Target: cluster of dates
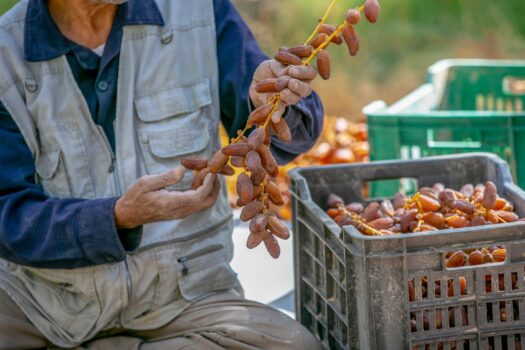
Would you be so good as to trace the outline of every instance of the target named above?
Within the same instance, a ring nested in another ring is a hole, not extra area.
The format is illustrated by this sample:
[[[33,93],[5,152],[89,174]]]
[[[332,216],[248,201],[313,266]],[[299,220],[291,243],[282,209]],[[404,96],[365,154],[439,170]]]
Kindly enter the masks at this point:
[[[422,187],[414,196],[409,197],[401,193],[396,194],[392,202],[387,199],[380,203],[371,201],[366,207],[359,203],[352,203],[346,206],[340,197],[334,194],[329,196],[327,214],[331,217],[340,225],[353,225],[365,235],[372,235],[385,236],[389,235],[432,231],[511,222],[521,220],[514,211],[513,205],[505,199],[498,196],[496,185],[489,180],[485,185],[481,184],[474,186],[470,184],[465,185],[458,191],[448,188],[441,184],[436,184],[432,187]],[[456,255],[449,257],[450,267],[464,266],[469,260],[464,252],[462,256],[458,251]],[[488,254],[483,251],[479,251],[475,253],[472,260],[478,262],[479,257]]]
[[[217,151],[210,160],[199,158],[187,158],[182,161],[183,166],[196,172],[192,185],[193,189],[200,187],[208,173],[230,176],[235,174],[234,167],[242,170],[237,179],[236,188],[238,197],[237,206],[243,207],[240,217],[242,221],[250,221],[249,227],[250,233],[246,246],[251,249],[263,242],[272,257],[277,258],[280,254],[280,248],[276,238],[287,239],[290,235],[288,227],[269,210],[270,203],[280,206],[285,203],[281,192],[274,179],[279,173],[279,168],[269,148],[273,135],[284,142],[291,142],[291,132],[284,118],[272,118],[275,112],[282,108],[279,93],[288,87],[291,78],[285,76],[277,79],[267,79],[260,82],[254,87],[258,93],[275,93],[268,103],[255,109],[248,118],[246,127],[238,132],[237,138],[232,139],[230,144]],[[275,59],[284,65],[308,65],[317,56],[317,68],[322,78],[328,79],[330,75],[330,61],[328,53],[325,49],[330,43],[340,44],[345,41],[351,54],[355,55],[359,48],[359,38],[353,26],[359,22],[363,10],[369,22],[376,23],[379,13],[379,4],[377,0],[366,0],[365,4],[357,9],[348,10],[344,23],[336,27],[323,23],[337,0],[333,0],[331,5],[311,36],[305,43],[290,49],[282,49],[275,55]],[[244,135],[251,130],[248,137]]]

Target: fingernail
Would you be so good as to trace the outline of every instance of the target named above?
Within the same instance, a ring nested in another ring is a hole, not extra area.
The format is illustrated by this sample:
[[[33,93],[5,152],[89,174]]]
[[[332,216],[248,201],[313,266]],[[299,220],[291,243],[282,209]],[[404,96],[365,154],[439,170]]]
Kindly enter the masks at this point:
[[[293,75],[298,75],[299,73],[299,69],[297,68],[291,68],[290,70],[290,74]]]

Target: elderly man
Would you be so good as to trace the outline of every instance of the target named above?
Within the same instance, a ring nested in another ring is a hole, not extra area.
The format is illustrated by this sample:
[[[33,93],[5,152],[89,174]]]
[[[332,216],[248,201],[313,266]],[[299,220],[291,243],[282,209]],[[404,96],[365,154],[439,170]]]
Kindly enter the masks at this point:
[[[242,287],[228,264],[232,257],[232,220],[222,180],[209,175],[200,189],[190,191],[192,175],[179,168],[181,158],[191,155],[209,156],[219,147],[218,126],[221,121],[231,135],[244,126],[250,110],[264,103],[270,96],[256,94],[252,82],[286,74],[293,78],[281,96],[288,106],[280,112],[294,134],[290,145],[274,140],[272,151],[282,164],[313,146],[322,126],[322,105],[309,86],[316,73],[312,67],[285,67],[264,56],[244,22],[228,0],[26,0],[19,3],[0,20],[0,349],[25,349],[53,347],[107,349],[319,349],[319,344],[302,326],[269,307],[243,299]]]

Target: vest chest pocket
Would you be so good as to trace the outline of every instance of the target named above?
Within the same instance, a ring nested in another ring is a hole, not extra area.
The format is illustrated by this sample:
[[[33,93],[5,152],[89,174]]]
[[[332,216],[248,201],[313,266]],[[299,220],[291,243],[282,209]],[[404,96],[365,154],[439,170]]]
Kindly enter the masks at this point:
[[[48,150],[42,151],[35,164],[37,180],[46,194],[53,197],[58,197],[62,198],[67,197],[71,197],[71,190],[69,181],[62,157],[62,153],[60,149],[53,150]]]
[[[179,86],[151,95],[139,97],[135,102],[138,120],[139,145],[142,154],[145,167],[148,174],[157,174],[179,166],[182,159],[189,156],[208,155],[210,151],[210,123],[209,118],[211,99],[208,79],[185,86]],[[189,170],[179,183],[169,188],[173,190],[185,190],[190,189],[193,176]]]

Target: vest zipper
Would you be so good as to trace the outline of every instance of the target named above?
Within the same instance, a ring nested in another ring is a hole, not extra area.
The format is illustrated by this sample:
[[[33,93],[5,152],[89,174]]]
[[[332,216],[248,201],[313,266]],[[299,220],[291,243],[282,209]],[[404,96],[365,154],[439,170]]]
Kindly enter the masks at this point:
[[[182,266],[182,273],[185,277],[189,272],[189,270],[187,264],[188,261],[204,255],[207,254],[217,251],[218,251],[223,247],[219,244],[215,244],[217,245],[212,245],[204,248],[200,250],[194,252],[188,255],[182,257],[177,260]]]
[[[107,171],[113,175],[114,184],[117,195],[121,197],[121,190],[120,186],[118,166],[117,165],[115,152],[113,150],[105,132],[103,128],[99,125],[97,125],[97,129],[98,129],[103,141],[107,148],[110,158],[110,165]],[[131,300],[132,292],[132,283],[130,271],[129,266],[127,260],[124,260],[125,267],[126,283],[126,288],[127,292],[128,300]]]

